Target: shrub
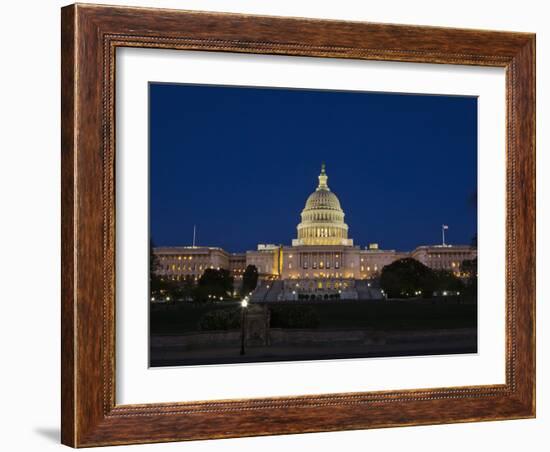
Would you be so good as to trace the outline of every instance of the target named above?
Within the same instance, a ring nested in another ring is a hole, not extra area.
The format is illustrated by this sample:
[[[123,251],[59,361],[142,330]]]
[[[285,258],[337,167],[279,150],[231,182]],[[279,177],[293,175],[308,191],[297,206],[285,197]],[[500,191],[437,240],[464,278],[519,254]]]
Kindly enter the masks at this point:
[[[320,317],[315,307],[311,306],[295,305],[282,305],[271,307],[271,315],[270,326],[274,328],[317,328],[320,323]]]
[[[205,331],[238,329],[241,325],[241,313],[239,309],[216,309],[205,314],[199,321],[199,329]]]

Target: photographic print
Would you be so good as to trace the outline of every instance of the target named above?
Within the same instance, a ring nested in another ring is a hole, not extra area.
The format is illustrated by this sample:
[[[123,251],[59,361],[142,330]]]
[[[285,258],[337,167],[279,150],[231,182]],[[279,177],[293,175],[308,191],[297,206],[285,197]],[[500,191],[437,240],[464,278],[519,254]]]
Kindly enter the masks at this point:
[[[149,84],[149,322],[149,362],[152,367],[255,362],[461,354],[477,353],[477,97],[461,96],[157,83]]]

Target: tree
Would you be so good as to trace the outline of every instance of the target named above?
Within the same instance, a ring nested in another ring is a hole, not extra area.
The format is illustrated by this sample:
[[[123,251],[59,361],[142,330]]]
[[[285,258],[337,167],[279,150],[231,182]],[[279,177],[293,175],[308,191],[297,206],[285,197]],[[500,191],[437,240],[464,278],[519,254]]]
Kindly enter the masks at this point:
[[[435,287],[435,277],[434,273],[431,269],[415,259],[409,258],[405,258],[396,261],[384,267],[381,274],[380,281],[380,286],[389,298],[407,298],[421,295],[426,298],[431,297]]]
[[[435,290],[442,292],[443,291],[453,291],[451,292],[461,291],[464,287],[462,282],[452,271],[446,270],[438,270],[434,272],[435,278]]]
[[[466,274],[467,279],[469,280],[473,279],[477,279],[477,258],[474,258],[474,259],[462,261],[461,266],[461,271]]]
[[[195,299],[199,301],[205,301],[210,298],[208,296],[215,298],[231,296],[233,286],[233,278],[228,270],[224,269],[216,270],[218,269],[206,269],[200,278],[195,293]]]
[[[258,280],[258,271],[255,265],[248,265],[245,270],[243,277],[242,290],[245,295],[251,292],[256,288]]]
[[[165,288],[161,279],[158,274],[158,272],[160,269],[160,263],[158,257],[154,252],[154,243],[151,237],[149,248],[149,284],[151,297]]]
[[[464,260],[461,265],[461,270],[465,276],[465,288],[466,292],[470,295],[477,296],[477,258],[469,260]]]
[[[164,294],[174,301],[186,301],[194,297],[195,289],[195,285],[189,277],[181,281],[168,281],[164,282]]]

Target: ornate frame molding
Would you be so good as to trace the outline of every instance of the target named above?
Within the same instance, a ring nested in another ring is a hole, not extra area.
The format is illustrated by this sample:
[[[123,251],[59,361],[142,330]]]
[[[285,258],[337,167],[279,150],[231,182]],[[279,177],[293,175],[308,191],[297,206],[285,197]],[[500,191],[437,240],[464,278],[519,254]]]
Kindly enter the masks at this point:
[[[254,16],[85,5],[76,4],[62,9],[62,442],[73,447],[306,432],[534,417],[535,413],[535,39],[532,34]],[[306,56],[505,67],[506,73],[507,134],[506,295],[506,384],[500,385],[215,401],[138,405],[115,405],[115,107],[114,102],[116,51],[117,47],[139,47]]]

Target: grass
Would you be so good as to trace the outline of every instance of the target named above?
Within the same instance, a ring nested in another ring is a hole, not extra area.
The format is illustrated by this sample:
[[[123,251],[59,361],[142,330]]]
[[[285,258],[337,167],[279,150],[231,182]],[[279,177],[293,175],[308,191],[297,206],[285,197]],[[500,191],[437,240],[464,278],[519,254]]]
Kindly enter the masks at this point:
[[[319,328],[369,328],[377,330],[408,330],[447,329],[477,327],[477,304],[462,304],[437,301],[432,302],[398,301],[384,301],[382,302],[357,302],[338,305],[332,303],[318,308],[321,320]]]
[[[202,316],[209,312],[219,309],[227,309],[231,307],[235,308],[239,304],[234,302],[220,303],[185,303],[183,302],[172,305],[152,305],[150,309],[150,332],[154,334],[170,334],[190,332],[199,330],[198,324]]]
[[[350,329],[367,328],[377,330],[406,331],[440,329],[473,328],[477,327],[477,303],[459,303],[452,300],[433,299],[429,301],[418,300],[381,301],[377,302],[371,301],[306,303],[318,312],[320,319],[319,329]],[[150,313],[150,329],[152,334],[174,334],[198,331],[198,323],[201,317],[208,312],[218,309],[236,308],[239,303],[231,302],[201,304],[191,303],[180,303],[176,305],[168,306],[152,305]],[[277,303],[277,306],[290,305],[297,305],[301,302],[291,302],[287,303]]]

